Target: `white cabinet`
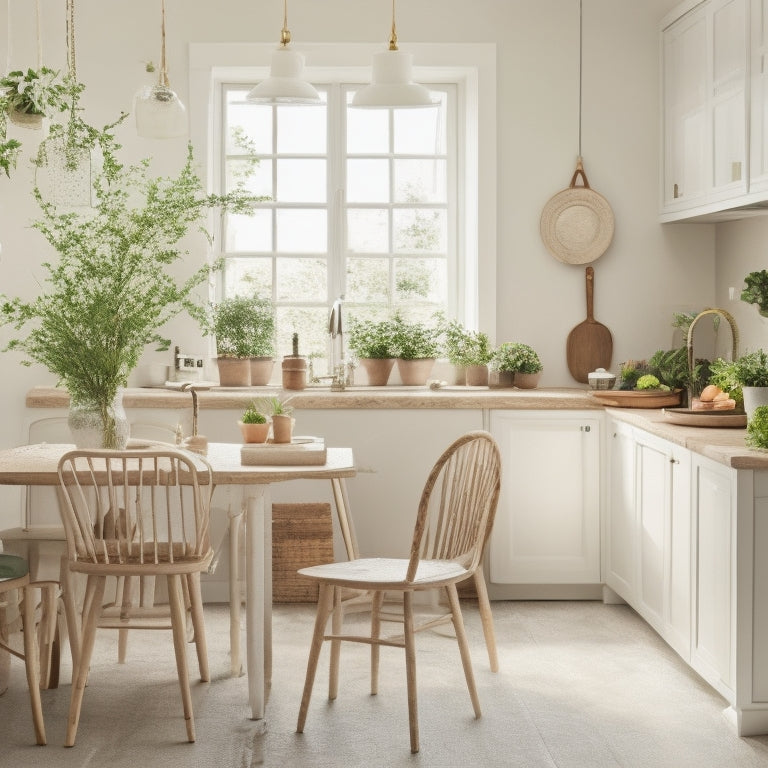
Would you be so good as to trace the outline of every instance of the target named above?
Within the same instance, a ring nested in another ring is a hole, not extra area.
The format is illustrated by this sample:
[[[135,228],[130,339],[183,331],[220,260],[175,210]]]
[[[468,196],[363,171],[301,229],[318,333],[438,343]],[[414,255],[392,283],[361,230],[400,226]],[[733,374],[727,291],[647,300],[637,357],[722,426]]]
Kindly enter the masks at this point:
[[[768,0],[751,0],[750,49],[750,166],[750,191],[768,191],[768,15]]]
[[[600,439],[602,420],[600,413],[573,411],[491,411],[491,431],[500,445],[503,463],[501,496],[490,543],[490,582],[500,584],[600,584]]]
[[[606,584],[636,609],[685,660],[690,654],[691,602],[690,451],[617,421],[611,421],[610,478],[608,511],[606,525]]]
[[[688,2],[679,8],[680,17],[662,28],[663,124],[662,221],[668,221],[732,207],[745,197],[749,190],[747,158],[748,83],[749,0],[707,0],[698,4]]]

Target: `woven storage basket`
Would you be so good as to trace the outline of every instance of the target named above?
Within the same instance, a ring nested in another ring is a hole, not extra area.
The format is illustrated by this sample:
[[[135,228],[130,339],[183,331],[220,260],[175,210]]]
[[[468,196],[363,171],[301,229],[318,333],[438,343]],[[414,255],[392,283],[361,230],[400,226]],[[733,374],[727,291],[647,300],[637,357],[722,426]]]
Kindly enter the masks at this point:
[[[272,504],[273,538],[272,554],[273,598],[274,603],[316,602],[318,597],[317,584],[297,573],[298,569],[313,565],[333,562],[333,535],[330,503],[289,503],[291,504]]]

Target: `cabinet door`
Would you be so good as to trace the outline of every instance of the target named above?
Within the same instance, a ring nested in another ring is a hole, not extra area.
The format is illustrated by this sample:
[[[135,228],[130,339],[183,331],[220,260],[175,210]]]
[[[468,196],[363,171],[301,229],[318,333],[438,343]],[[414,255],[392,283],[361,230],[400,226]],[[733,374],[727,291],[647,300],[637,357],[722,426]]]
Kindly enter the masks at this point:
[[[768,63],[766,59],[768,55],[768,0],[752,0],[751,4],[750,43],[751,67],[750,102],[750,192],[768,189]]]
[[[694,634],[692,640],[692,667],[725,696],[734,684],[732,664],[732,638],[733,618],[732,614],[734,579],[733,554],[735,527],[734,475],[732,470],[695,455],[693,465],[693,489],[695,544]]]
[[[600,418],[591,413],[504,412],[492,411],[490,427],[500,446],[503,460],[502,490],[490,545],[490,577],[492,582],[502,584],[600,584]]]
[[[633,603],[636,590],[636,569],[635,546],[637,522],[635,500],[636,496],[635,481],[635,439],[634,430],[623,422],[612,422],[610,426],[609,470],[609,492],[606,528],[605,583],[625,600]]]

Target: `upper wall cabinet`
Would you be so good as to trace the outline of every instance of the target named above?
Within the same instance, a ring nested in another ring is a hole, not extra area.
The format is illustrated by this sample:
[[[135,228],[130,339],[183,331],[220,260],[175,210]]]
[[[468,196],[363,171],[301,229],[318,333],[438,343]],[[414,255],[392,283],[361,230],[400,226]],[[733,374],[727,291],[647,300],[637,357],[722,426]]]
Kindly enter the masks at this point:
[[[757,189],[751,186],[747,137],[751,111],[749,69],[753,25],[762,21],[762,5],[768,5],[768,0],[706,0],[700,3],[689,0],[662,22],[662,92],[663,139],[661,221],[671,221],[717,213],[756,202],[752,197]],[[766,156],[763,199],[768,198],[768,156]],[[762,46],[766,34],[760,33],[758,37]]]
[[[751,107],[750,166],[750,187],[752,191],[768,192],[768,60],[768,0],[751,0],[750,49],[750,103]]]

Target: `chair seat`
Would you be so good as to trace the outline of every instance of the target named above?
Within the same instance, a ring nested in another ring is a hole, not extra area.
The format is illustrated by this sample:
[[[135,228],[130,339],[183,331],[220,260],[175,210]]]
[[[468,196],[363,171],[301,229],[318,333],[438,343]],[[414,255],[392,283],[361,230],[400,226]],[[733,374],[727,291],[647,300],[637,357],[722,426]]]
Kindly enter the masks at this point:
[[[4,581],[21,578],[29,573],[28,562],[23,558],[15,555],[0,553],[0,581]]]
[[[462,580],[472,574],[459,563],[446,560],[419,560],[415,581],[409,583],[405,580],[410,560],[395,558],[359,558],[359,559],[313,566],[299,570],[299,574],[338,585],[357,586],[367,589],[381,590],[410,587],[415,590],[435,587]]]

